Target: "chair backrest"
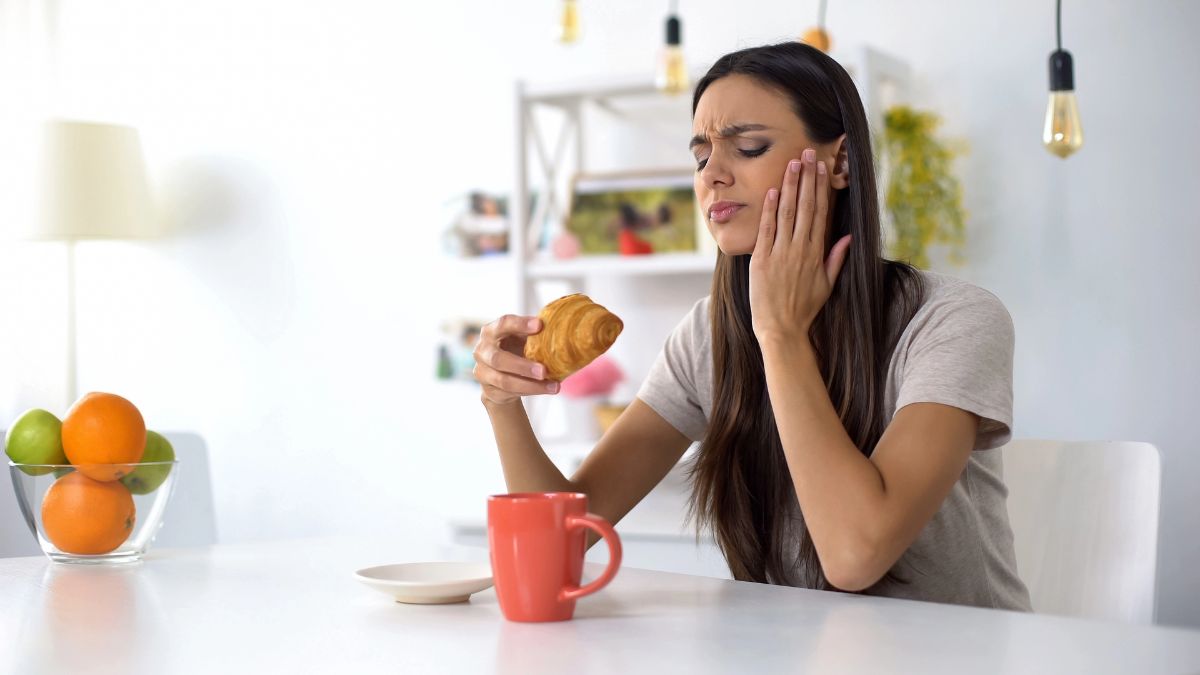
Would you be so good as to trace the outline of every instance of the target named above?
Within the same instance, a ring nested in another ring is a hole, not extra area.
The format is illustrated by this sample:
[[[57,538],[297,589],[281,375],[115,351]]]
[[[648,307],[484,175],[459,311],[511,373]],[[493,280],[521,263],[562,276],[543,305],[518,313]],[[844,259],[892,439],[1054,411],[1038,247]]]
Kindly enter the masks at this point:
[[[1009,492],[1007,503],[1019,574],[1029,589],[1035,612],[1143,623],[1154,622],[1161,473],[1160,455],[1155,445],[1139,442],[1086,442],[1039,440],[1014,440],[1003,451],[1004,476]]]
[[[187,432],[163,432],[175,450],[179,466],[174,492],[164,514],[162,527],[155,538],[152,548],[167,548],[211,545],[217,541],[214,503],[211,482],[211,473],[205,443],[199,435]],[[41,554],[40,548],[28,529],[20,510],[6,465],[5,475],[0,483],[0,557],[31,556]],[[0,447],[3,446],[4,432],[0,430]]]
[[[188,432],[161,432],[173,446],[179,464],[175,490],[164,514],[163,524],[154,541],[153,548],[191,547],[211,545],[217,543],[217,535],[214,502],[211,480],[211,473],[206,444],[201,436]]]

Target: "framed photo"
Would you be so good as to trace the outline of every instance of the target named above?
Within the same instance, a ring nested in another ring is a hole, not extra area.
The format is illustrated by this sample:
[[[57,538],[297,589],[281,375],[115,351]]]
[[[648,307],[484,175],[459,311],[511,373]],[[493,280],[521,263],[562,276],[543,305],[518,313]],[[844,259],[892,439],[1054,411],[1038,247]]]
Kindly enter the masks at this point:
[[[437,378],[444,380],[460,380],[474,382],[473,370],[475,365],[474,348],[486,321],[462,317],[455,317],[444,320],[440,327],[441,338],[438,343],[436,370]]]
[[[577,175],[572,181],[571,200],[564,228],[578,237],[582,254],[697,252],[697,209],[693,187],[693,176],[690,169],[676,170]]]
[[[473,191],[453,201],[452,205],[457,211],[449,227],[443,234],[444,249],[462,257],[473,257],[505,254],[508,250],[509,224],[508,217],[507,196],[490,194],[480,191]]]

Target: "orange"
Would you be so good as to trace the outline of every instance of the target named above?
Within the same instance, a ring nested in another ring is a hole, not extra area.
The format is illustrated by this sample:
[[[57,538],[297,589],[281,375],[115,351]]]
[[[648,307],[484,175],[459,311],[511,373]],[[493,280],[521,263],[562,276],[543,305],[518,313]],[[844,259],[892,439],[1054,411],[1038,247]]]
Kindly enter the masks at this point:
[[[85,395],[74,404],[64,418],[61,431],[64,451],[68,460],[83,474],[98,481],[115,481],[129,473],[133,467],[103,466],[113,464],[133,464],[140,461],[146,444],[146,429],[142,415],[131,402],[114,394],[94,392]]]
[[[132,532],[137,517],[131,492],[120,482],[94,480],[77,471],[58,478],[47,491],[42,503],[42,524],[47,537],[59,550],[67,553],[95,555],[111,552],[122,544]]]

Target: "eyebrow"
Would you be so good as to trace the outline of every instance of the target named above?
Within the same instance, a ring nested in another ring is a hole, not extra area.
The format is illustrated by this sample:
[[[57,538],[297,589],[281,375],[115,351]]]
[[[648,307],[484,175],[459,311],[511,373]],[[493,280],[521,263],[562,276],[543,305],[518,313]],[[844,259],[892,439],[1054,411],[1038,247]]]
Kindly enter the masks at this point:
[[[766,125],[750,123],[744,124],[733,124],[722,129],[717,133],[721,137],[726,137],[735,136],[750,131],[760,131],[770,129]],[[708,144],[708,137],[703,134],[698,134],[691,139],[688,146],[690,152],[696,145]]]

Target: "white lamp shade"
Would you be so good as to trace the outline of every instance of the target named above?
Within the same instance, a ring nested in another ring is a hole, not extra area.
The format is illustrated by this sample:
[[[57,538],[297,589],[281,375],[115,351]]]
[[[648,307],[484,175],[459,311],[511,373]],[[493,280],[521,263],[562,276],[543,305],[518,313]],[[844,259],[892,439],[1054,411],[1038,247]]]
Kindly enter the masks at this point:
[[[52,120],[46,123],[38,190],[39,196],[38,213],[25,235],[33,239],[79,239],[155,237],[162,233],[154,214],[139,137],[136,130],[125,126],[66,120]]]

